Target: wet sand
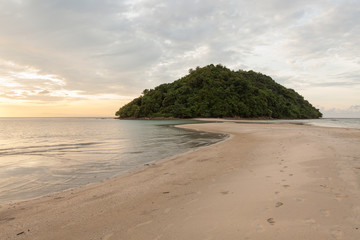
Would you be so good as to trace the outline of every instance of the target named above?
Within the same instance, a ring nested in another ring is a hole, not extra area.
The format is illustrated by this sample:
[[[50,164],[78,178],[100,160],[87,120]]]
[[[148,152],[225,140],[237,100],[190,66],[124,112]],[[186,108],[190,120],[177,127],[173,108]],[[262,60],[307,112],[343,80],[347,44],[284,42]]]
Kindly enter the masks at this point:
[[[360,239],[360,130],[313,127],[281,124],[246,124],[225,122],[188,125],[183,127],[201,130],[232,134],[226,141],[147,166],[140,170],[99,183],[46,196],[36,199],[0,206],[0,239],[157,239],[318,239]]]

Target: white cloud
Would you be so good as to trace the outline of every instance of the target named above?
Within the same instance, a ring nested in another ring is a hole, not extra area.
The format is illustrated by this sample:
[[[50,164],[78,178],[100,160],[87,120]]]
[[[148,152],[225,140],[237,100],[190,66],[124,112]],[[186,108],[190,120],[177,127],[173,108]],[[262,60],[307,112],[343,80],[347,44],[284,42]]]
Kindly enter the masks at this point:
[[[100,99],[124,99],[128,98],[120,95],[104,93],[106,94],[89,94],[82,90],[67,90],[67,83],[66,79],[56,75],[44,73],[38,69],[30,66],[22,66],[13,62],[1,60],[0,63],[0,74],[5,77],[0,78],[0,86],[2,86],[2,90],[0,94],[1,99],[7,99],[7,102],[35,102],[42,103],[40,102],[63,101],[85,100],[87,99],[91,100]]]
[[[0,61],[0,85],[5,88],[0,94],[4,98],[13,99],[21,97],[25,99],[35,98],[39,101],[61,101],[67,98],[71,99],[88,98],[92,96],[137,96],[144,88],[152,88],[161,83],[174,81],[186,74],[189,68],[219,63],[234,69],[242,68],[248,70],[252,69],[274,77],[279,82],[300,92],[315,105],[331,108],[332,101],[330,96],[339,88],[359,88],[360,36],[360,25],[356,24],[360,19],[360,2],[356,0],[346,0],[342,1],[326,0],[313,1],[309,0],[250,0],[207,1],[203,0],[168,1],[152,0],[116,1],[78,0],[49,1],[45,0],[7,1],[0,0],[0,45],[1,57],[4,61]],[[346,99],[347,106],[356,105],[358,98],[354,96],[350,98],[342,94],[350,91],[340,91],[337,98]],[[311,89],[328,92],[317,97]],[[24,91],[14,95],[13,89]]]

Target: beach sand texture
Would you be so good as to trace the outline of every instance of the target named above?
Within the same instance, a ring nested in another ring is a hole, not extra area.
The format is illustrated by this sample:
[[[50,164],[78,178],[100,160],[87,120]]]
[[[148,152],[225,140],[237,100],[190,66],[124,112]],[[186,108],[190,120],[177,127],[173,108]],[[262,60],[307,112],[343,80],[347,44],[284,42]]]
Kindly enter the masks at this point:
[[[182,126],[187,128],[232,134],[230,138],[223,142],[146,166],[138,171],[97,183],[27,201],[0,206],[0,239],[84,239],[88,240],[133,239],[210,239],[268,239],[314,239],[318,240],[341,239],[360,240],[360,130],[328,128],[279,124],[243,124],[231,122],[209,123]]]

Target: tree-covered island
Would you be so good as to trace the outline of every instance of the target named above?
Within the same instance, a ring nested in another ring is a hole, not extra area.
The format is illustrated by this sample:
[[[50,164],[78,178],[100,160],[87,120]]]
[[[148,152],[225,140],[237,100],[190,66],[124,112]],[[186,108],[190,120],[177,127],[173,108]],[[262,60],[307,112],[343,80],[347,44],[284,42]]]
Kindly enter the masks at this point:
[[[190,69],[188,75],[171,83],[162,84],[150,90],[145,89],[141,95],[119,109],[115,114],[121,118],[147,118],[166,117],[185,118],[204,117],[208,118],[229,117],[254,118],[297,119],[301,119],[318,118],[322,117],[322,113],[296,92],[292,89],[288,89],[277,83],[270,77],[263,74],[252,71],[242,71],[244,70],[233,71],[221,65],[215,65],[211,64],[202,68],[198,67],[194,70]]]

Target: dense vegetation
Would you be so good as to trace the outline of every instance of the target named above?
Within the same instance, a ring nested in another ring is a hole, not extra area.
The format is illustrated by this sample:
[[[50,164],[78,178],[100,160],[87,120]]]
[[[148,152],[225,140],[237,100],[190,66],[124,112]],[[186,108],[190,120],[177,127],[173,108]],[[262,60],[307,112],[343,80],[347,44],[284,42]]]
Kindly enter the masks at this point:
[[[129,103],[120,108],[115,114],[121,118],[169,117],[183,118],[204,117],[215,117],[272,118],[318,118],[323,115],[300,95],[291,89],[288,89],[277,83],[268,76],[252,71],[232,71],[220,65],[215,66],[211,64],[202,68],[197,67],[195,70],[190,69],[188,75],[172,83],[162,84],[150,90],[145,89],[140,97],[136,98]]]

